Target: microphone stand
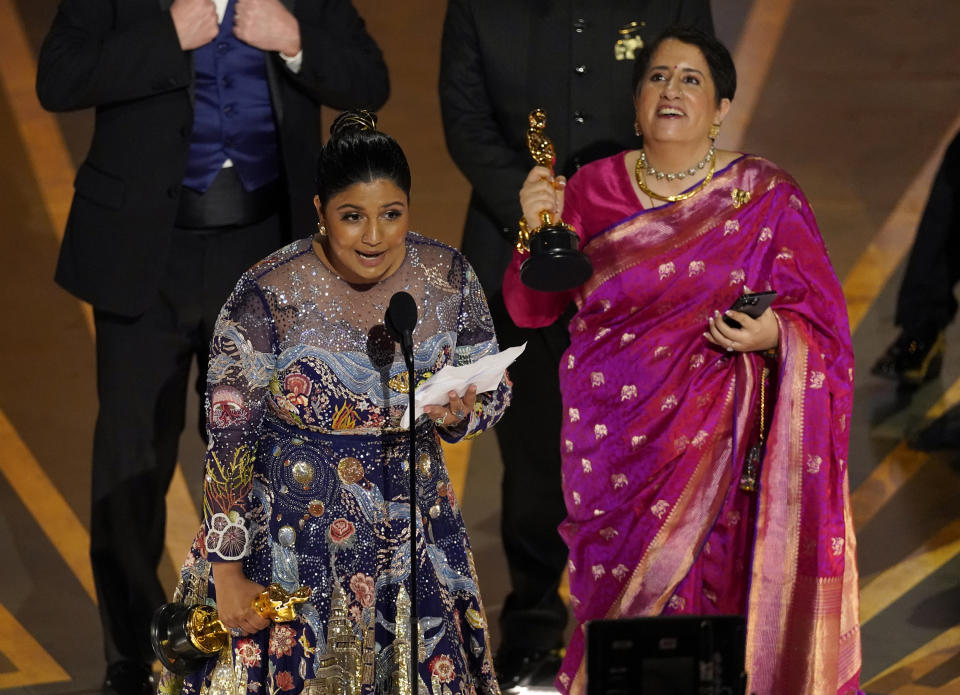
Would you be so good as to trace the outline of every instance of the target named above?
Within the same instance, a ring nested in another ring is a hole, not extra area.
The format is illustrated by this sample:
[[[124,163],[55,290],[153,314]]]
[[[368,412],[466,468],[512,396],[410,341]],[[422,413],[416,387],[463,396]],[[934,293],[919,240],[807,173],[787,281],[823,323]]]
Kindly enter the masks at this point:
[[[418,665],[419,661],[419,635],[417,589],[417,545],[416,541],[417,497],[417,487],[416,482],[417,474],[415,412],[415,376],[412,331],[406,330],[402,332],[401,349],[408,370],[409,426],[409,476],[410,498],[409,503],[410,553],[411,557],[410,574],[410,672],[409,681],[411,690],[410,695],[417,695],[419,691]]]

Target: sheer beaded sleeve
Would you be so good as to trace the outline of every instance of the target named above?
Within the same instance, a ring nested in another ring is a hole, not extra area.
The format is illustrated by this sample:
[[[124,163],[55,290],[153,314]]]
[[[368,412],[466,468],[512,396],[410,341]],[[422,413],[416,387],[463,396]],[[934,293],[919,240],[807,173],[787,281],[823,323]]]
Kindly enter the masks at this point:
[[[457,341],[453,361],[455,366],[472,363],[485,356],[499,352],[492,320],[486,300],[475,272],[462,255],[456,253],[451,262],[451,279],[461,287],[461,301],[457,321]],[[494,426],[510,403],[511,385],[506,374],[496,390],[479,394],[473,409],[468,418],[454,427],[438,428],[441,437],[450,442],[473,437]]]
[[[247,553],[251,536],[247,516],[247,497],[251,487],[258,437],[276,361],[275,355],[276,341],[274,324],[266,297],[251,274],[246,273],[219,314],[210,349],[206,401],[209,439],[204,482],[203,514],[206,533],[205,540],[208,557],[211,561],[230,561],[242,559]]]

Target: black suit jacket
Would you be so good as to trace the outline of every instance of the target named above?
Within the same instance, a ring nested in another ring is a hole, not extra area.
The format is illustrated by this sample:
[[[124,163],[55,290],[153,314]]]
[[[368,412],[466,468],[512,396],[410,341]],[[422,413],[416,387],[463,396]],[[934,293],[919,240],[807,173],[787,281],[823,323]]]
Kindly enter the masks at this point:
[[[89,153],[77,173],[73,198],[55,279],[67,290],[102,310],[132,316],[143,312],[155,296],[168,251],[193,124],[192,57],[181,50],[169,9],[173,0],[63,0],[42,47],[38,63],[37,92],[43,107],[54,111],[96,108],[94,133]],[[267,55],[268,78],[278,130],[283,179],[289,200],[287,221],[294,237],[311,234],[316,216],[312,203],[315,165],[319,144],[319,104],[341,109],[357,107],[380,108],[389,93],[387,72],[380,52],[349,0],[283,0],[300,23],[303,60],[300,72],[293,74],[276,53]]]
[[[620,28],[631,21],[644,22],[639,35],[648,42],[672,24],[695,26],[713,34],[709,0],[592,0],[576,9],[572,0],[450,0],[443,30],[441,70],[439,86],[446,143],[453,159],[473,187],[462,247],[489,296],[499,291],[511,254],[520,212],[518,193],[533,163],[525,142],[529,111],[537,107],[545,108],[548,118],[546,132],[554,143],[558,159],[556,170],[568,176],[585,163],[639,145],[633,126],[635,118],[631,90],[632,60],[615,60],[614,47]]]

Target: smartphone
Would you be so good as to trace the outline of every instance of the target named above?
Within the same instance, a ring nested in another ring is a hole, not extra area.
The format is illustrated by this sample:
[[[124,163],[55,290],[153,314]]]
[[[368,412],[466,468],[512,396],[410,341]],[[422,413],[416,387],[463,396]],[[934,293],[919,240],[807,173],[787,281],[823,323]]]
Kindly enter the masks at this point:
[[[737,298],[731,306],[730,310],[742,312],[755,319],[759,317],[766,309],[770,307],[777,295],[777,291],[770,291],[751,293],[746,293]],[[742,328],[741,324],[733,318],[724,315],[723,319],[726,324],[737,329]]]

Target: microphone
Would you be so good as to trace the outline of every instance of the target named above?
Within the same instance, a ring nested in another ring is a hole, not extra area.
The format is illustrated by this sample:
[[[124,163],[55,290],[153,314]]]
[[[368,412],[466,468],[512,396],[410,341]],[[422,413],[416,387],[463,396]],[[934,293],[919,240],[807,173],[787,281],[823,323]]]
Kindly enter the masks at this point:
[[[417,306],[413,297],[405,291],[398,291],[391,298],[385,316],[385,326],[391,334],[400,344],[404,358],[409,366],[413,359],[412,353],[413,347],[412,333],[417,321]]]
[[[418,516],[417,509],[417,467],[414,463],[417,459],[416,452],[416,428],[412,418],[415,411],[415,376],[412,333],[417,321],[417,306],[413,297],[405,291],[398,291],[392,295],[385,316],[384,324],[394,339],[399,341],[408,374],[408,397],[410,417],[409,432],[409,527],[411,564],[409,577],[410,585],[408,595],[410,599],[409,634],[410,641],[408,683],[415,685],[418,681],[419,650],[415,647],[419,644],[419,621],[417,605],[418,601],[416,522]]]

